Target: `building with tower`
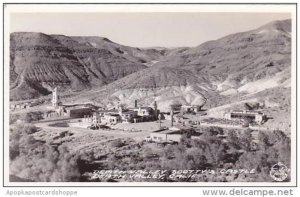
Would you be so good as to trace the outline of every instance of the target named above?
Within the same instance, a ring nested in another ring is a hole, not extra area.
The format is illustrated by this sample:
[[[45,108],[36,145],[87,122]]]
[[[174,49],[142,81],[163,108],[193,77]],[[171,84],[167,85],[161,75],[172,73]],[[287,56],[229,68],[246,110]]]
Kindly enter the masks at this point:
[[[97,110],[91,115],[87,115],[83,117],[82,122],[86,124],[87,126],[105,124],[129,123],[131,123],[144,122],[157,120],[159,112],[156,102],[153,103],[154,109],[151,107],[147,107],[139,106],[137,105],[137,101],[135,100],[134,106],[136,107],[132,108],[127,108],[122,105],[118,106],[117,110],[116,108],[109,110]]]
[[[92,106],[90,106],[87,104],[79,104],[67,105],[63,105],[59,98],[57,90],[57,87],[55,87],[52,92],[52,105],[51,110],[44,113],[43,116],[45,119],[52,118],[68,117],[69,118],[83,118],[83,117],[92,115],[93,110],[94,110]]]

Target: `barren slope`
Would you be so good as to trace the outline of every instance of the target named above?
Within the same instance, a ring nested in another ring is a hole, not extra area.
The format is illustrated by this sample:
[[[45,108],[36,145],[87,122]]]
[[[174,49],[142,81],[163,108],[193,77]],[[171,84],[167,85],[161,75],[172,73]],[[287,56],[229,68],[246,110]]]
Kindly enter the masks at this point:
[[[11,34],[10,43],[10,98],[13,100],[36,98],[40,96],[49,94],[52,86],[59,86],[61,90],[68,91],[80,91],[84,89],[102,86],[139,70],[146,68],[147,63],[160,58],[165,51],[152,49],[143,50],[136,48],[128,47],[117,44],[105,38],[97,37],[69,37],[61,35],[48,35],[40,33],[19,32]]]
[[[178,101],[184,104],[192,104],[194,99],[203,100],[207,100],[207,107],[214,107],[229,103],[242,101],[248,95],[261,96],[257,93],[270,89],[283,88],[290,89],[291,55],[291,36],[290,38],[291,27],[290,20],[285,21],[275,21],[252,31],[236,33],[214,41],[210,41],[193,48],[180,48],[167,51],[164,58],[148,68],[129,75],[106,86],[105,86],[98,91],[103,92],[108,92],[105,97],[108,103],[116,104],[122,102],[128,104],[132,104],[134,99],[138,99],[142,103],[148,104],[156,100],[165,108],[173,101]],[[94,90],[95,96],[92,94],[87,97],[96,102],[106,102]]]

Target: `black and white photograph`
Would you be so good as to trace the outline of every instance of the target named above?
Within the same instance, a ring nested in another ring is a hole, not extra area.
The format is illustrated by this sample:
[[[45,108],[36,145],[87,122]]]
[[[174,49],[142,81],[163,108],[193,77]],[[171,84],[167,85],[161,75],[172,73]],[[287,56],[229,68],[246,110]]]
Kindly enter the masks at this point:
[[[56,4],[52,5],[18,4],[5,4],[4,9],[4,99],[4,184],[9,185],[29,185],[128,186],[160,186],[247,185],[286,186],[295,185],[296,177],[296,5],[286,4],[264,4],[232,5],[204,4],[135,4]]]

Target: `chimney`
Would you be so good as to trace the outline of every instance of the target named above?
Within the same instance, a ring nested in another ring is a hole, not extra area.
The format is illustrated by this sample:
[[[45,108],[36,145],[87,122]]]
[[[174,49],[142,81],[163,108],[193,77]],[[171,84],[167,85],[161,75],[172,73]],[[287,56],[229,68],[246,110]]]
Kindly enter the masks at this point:
[[[135,106],[133,107],[137,108],[138,107],[137,104],[137,100],[135,100]]]
[[[118,108],[119,115],[121,116],[123,112],[123,109],[120,105]]]

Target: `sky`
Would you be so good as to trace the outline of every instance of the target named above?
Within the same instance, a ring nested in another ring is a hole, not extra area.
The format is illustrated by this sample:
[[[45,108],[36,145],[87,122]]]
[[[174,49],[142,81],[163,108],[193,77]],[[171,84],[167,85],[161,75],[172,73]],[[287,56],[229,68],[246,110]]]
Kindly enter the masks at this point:
[[[291,18],[290,13],[206,13],[202,12],[192,13],[177,12],[173,13],[147,13],[142,13],[11,13],[10,18],[10,32],[40,32],[48,34],[62,34],[68,36],[98,36],[105,37],[117,43],[130,46],[139,47],[178,47],[187,46],[189,47],[196,46],[204,42],[217,39],[230,34],[240,32],[251,30],[259,27],[274,20],[282,20]]]

